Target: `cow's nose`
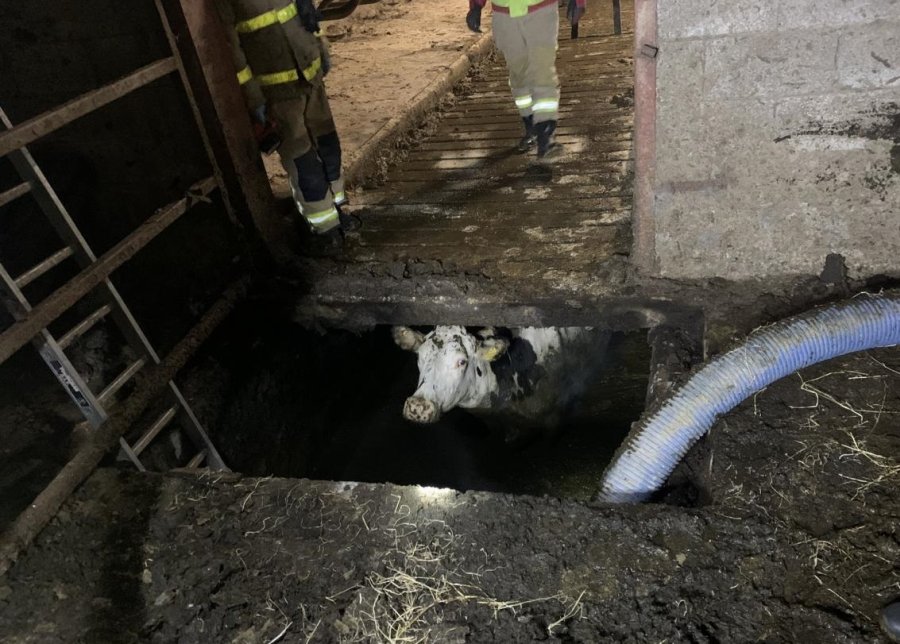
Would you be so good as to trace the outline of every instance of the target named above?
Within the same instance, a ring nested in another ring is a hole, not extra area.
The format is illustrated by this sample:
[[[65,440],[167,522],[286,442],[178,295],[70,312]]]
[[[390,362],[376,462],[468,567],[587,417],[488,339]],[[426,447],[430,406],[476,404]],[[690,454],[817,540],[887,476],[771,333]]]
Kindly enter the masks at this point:
[[[440,411],[437,405],[433,402],[422,397],[412,396],[405,401],[403,412],[404,418],[413,422],[424,424],[433,423],[437,421],[440,415]]]

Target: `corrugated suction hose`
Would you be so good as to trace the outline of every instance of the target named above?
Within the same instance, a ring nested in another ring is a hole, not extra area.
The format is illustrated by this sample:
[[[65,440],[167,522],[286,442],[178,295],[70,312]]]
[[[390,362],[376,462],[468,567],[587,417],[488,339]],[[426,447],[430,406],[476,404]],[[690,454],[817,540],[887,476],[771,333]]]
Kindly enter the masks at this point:
[[[605,471],[598,500],[613,503],[639,502],[645,500],[662,485],[692,445],[710,429],[718,416],[732,409],[750,395],[781,378],[811,365],[842,355],[869,349],[900,344],[900,292],[882,295],[861,295],[849,301],[808,312],[779,322],[755,332],[740,346],[712,360],[695,374],[654,413],[641,419],[631,431]]]

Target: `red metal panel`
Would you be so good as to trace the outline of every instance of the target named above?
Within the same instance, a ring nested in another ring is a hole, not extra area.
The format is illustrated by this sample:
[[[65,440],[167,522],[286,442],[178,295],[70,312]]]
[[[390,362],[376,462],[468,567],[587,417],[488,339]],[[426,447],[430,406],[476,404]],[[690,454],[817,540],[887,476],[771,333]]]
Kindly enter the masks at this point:
[[[643,273],[655,273],[657,269],[657,259],[655,247],[655,226],[654,193],[656,162],[656,86],[657,0],[635,0],[635,43],[634,58],[635,80],[635,106],[634,123],[635,157],[634,210],[633,230],[634,244],[632,260],[636,268]]]

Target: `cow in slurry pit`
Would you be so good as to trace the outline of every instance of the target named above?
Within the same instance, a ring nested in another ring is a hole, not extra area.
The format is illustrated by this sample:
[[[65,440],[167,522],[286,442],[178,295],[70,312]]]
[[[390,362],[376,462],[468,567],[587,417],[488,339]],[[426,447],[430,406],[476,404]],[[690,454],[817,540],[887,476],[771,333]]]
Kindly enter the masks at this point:
[[[539,431],[550,432],[555,430],[573,404],[577,403],[601,363],[609,342],[610,332],[595,329],[576,327],[523,327],[500,332],[490,326],[472,334],[463,326],[438,326],[427,334],[405,327],[393,327],[393,338],[400,348],[418,353],[419,382],[416,391],[404,402],[403,417],[419,424],[435,423],[443,412],[459,407],[474,413],[492,425],[502,427],[509,442]]]

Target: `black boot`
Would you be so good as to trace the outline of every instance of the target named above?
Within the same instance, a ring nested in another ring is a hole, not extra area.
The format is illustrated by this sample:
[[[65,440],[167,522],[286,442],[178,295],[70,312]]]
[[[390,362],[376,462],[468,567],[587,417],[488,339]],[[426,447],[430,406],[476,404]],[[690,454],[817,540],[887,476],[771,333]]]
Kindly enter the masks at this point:
[[[340,227],[343,232],[348,233],[358,230],[362,225],[361,219],[356,215],[345,212],[340,206],[336,205],[339,215]]]
[[[344,241],[344,233],[340,226],[338,226],[326,232],[315,234],[309,234],[302,239],[300,249],[302,254],[311,257],[328,257],[336,255],[340,253],[342,249]]]
[[[534,128],[536,132],[537,142],[537,155],[538,159],[552,158],[562,149],[555,141],[555,132],[558,121],[552,120],[542,122],[535,124]]]
[[[522,117],[525,133],[524,135],[517,145],[515,150],[519,153],[526,153],[533,147],[536,141],[535,136],[535,132],[533,118],[533,114],[526,117]]]

